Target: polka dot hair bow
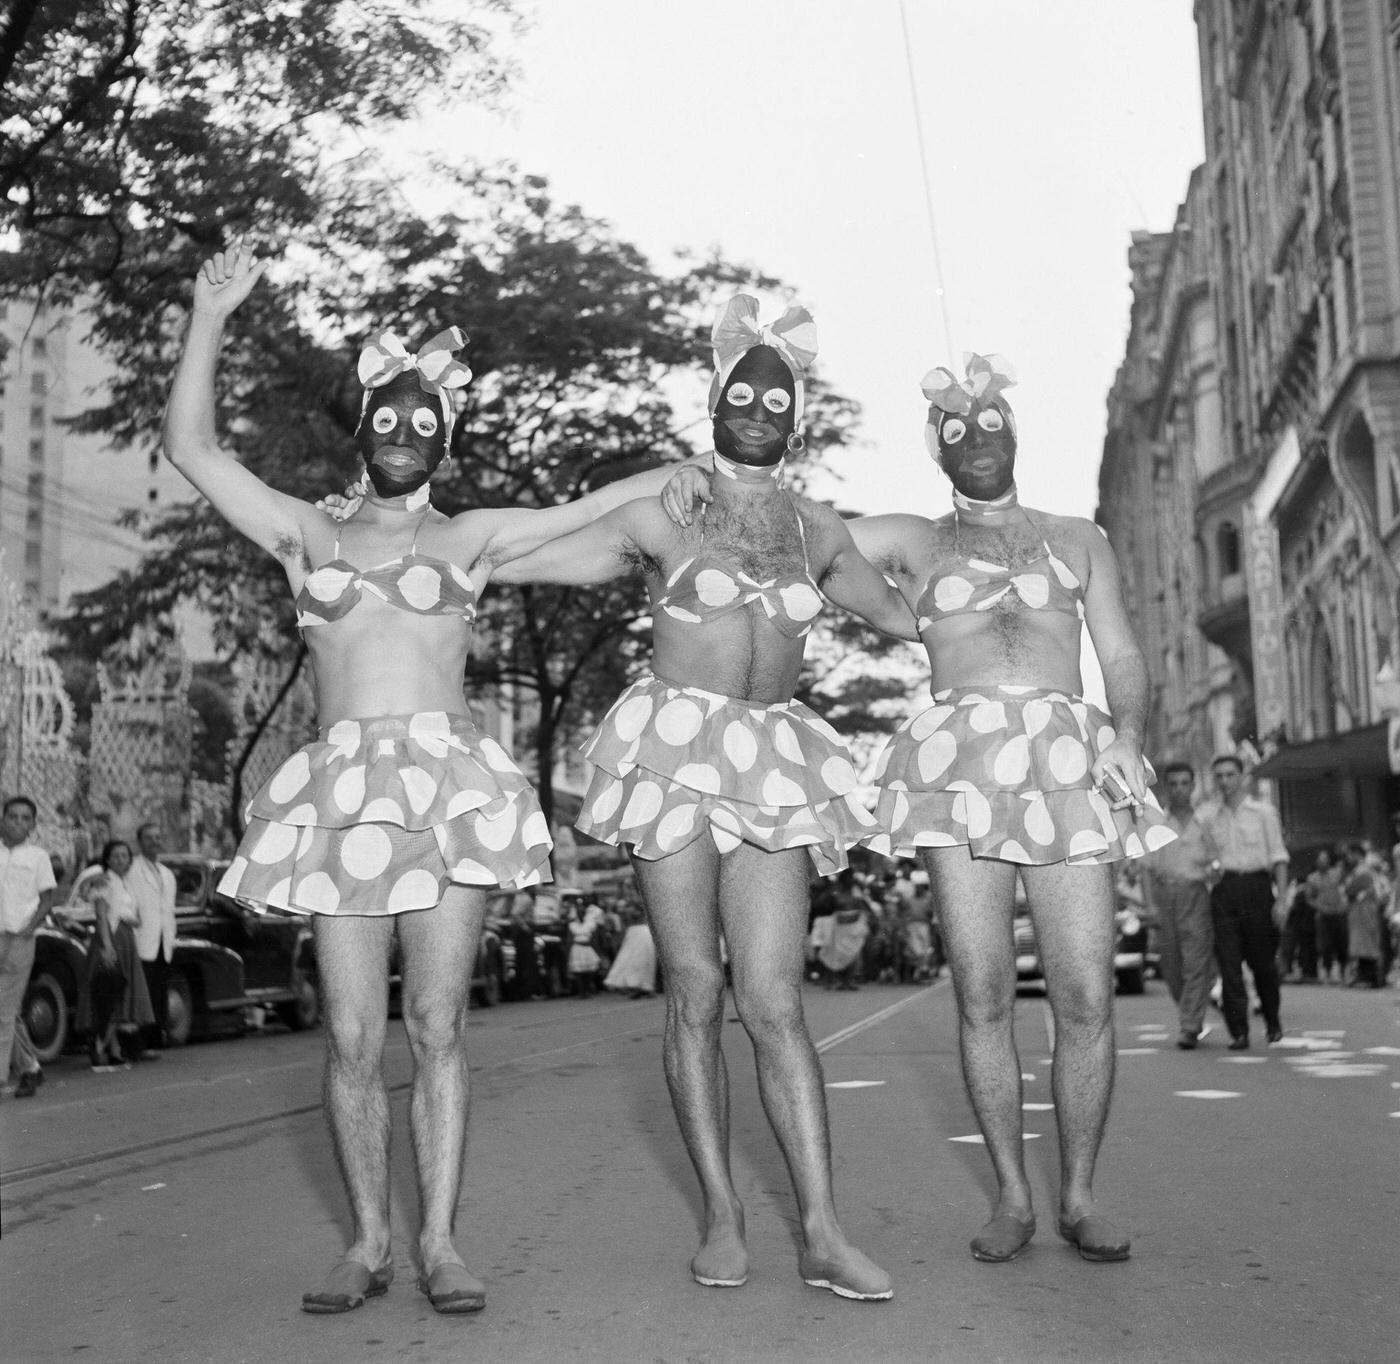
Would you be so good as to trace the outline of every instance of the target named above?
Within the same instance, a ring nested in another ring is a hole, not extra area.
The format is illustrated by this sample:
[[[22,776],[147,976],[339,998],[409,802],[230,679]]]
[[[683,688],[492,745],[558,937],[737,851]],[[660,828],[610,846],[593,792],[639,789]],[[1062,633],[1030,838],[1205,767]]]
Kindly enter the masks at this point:
[[[367,390],[379,388],[406,371],[416,371],[423,391],[442,395],[448,390],[465,386],[473,376],[469,366],[454,358],[454,352],[465,346],[467,338],[460,328],[450,327],[432,337],[415,353],[411,353],[391,329],[381,332],[361,350],[357,368],[358,378]]]
[[[757,321],[758,303],[751,295],[739,294],[730,299],[713,328],[712,335],[716,369],[722,381],[747,351],[760,344],[769,345],[778,351],[798,379],[815,361],[817,353],[817,336],[815,323],[809,311],[802,307],[789,307],[778,320],[769,325],[760,326]]]
[[[967,378],[959,381],[947,368],[937,367],[928,372],[921,381],[922,392],[932,405],[945,412],[963,415],[970,413],[975,403],[995,397],[1016,384],[1016,377],[1010,362],[1000,355],[983,356],[973,353],[965,353],[963,359]]]

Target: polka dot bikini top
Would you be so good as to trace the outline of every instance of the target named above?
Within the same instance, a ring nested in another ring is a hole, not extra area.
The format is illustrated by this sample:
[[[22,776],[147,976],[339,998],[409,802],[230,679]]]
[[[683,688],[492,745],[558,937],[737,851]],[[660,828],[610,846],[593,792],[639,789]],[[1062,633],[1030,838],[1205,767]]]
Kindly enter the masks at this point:
[[[805,636],[811,629],[823,603],[808,563],[805,530],[799,515],[798,526],[803,548],[804,572],[760,581],[741,571],[703,564],[703,521],[701,527],[702,552],[682,563],[667,581],[665,592],[655,606],[673,618],[688,623],[703,623],[757,601],[778,631],[791,639]]]
[[[1030,610],[1043,610],[1084,617],[1083,586],[1072,570],[1054,554],[1042,533],[1044,554],[1028,565],[1014,569],[977,558],[966,558],[963,571],[929,578],[917,603],[917,628],[921,633],[938,621],[952,616],[990,610],[1012,593]]]
[[[457,615],[469,623],[476,619],[479,592],[466,572],[452,563],[416,552],[417,529],[409,553],[364,571],[340,558],[340,538],[337,534],[333,559],[310,573],[296,597],[297,625],[302,628],[336,621],[350,612],[367,592],[397,608],[419,615]]]

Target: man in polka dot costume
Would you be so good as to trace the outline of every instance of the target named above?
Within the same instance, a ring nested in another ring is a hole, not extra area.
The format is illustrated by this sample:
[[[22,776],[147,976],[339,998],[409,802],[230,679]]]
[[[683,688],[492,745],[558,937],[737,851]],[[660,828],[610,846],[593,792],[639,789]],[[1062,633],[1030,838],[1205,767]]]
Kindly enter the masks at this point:
[[[391,1278],[388,1103],[381,1072],[391,948],[399,945],[405,1023],[416,1064],[410,1117],[420,1185],[419,1286],[440,1313],[471,1312],[484,1306],[484,1287],[465,1267],[452,1242],[461,1175],[468,1097],[465,1038],[468,993],[488,890],[533,885],[547,874],[550,837],[533,792],[506,752],[472,723],[462,689],[476,603],[496,562],[522,554],[634,496],[656,494],[671,471],[657,469],[560,508],[471,511],[450,519],[430,507],[427,482],[451,444],[451,390],[471,376],[453,354],[464,338],[452,328],[412,354],[388,332],[363,350],[359,370],[366,394],[357,438],[367,473],[345,522],[266,485],[218,444],[213,383],[224,323],[264,270],[243,246],[206,261],[195,282],[193,313],[165,417],[165,454],[235,528],[280,561],[294,595],[312,669],[321,735],[285,762],[247,806],[248,832],[220,889],[259,909],[271,906],[312,915],[327,1041],[326,1108],[353,1215],[353,1240],[322,1286],[302,1298],[306,1311],[348,1311],[388,1288]]]
[[[1148,698],[1146,670],[1125,611],[1115,556],[1093,522],[1023,509],[1015,491],[1016,425],[1004,392],[1014,381],[1002,358],[972,356],[964,380],[938,369],[923,381],[930,405],[925,442],[954,487],[954,512],[935,521],[901,513],[848,522],[856,546],[898,586],[915,613],[932,672],[933,705],[902,727],[881,757],[879,819],[885,831],[869,845],[889,855],[920,857],[930,876],[957,994],[964,1073],[1000,1187],[991,1218],[971,1242],[974,1257],[995,1262],[1015,1257],[1036,1229],[1022,1153],[1021,1069],[1012,1034],[1015,970],[1012,928],[1016,875],[1027,891],[1055,1018],[1054,1090],[1061,1141],[1058,1230],[1089,1260],[1117,1260],[1129,1255],[1128,1237],[1096,1210],[1090,1185],[1113,1086],[1112,1012],[1115,893],[1110,862],[1157,848],[1174,837],[1150,793],[1140,745]],[[1114,719],[1080,697],[1080,623],[1088,623]],[[693,470],[674,478],[663,499],[677,518],[701,490],[701,475]]]
[[[653,671],[624,692],[583,749],[595,769],[578,827],[598,839],[630,847],[666,980],[665,1069],[679,1120],[706,1202],[701,1246],[691,1261],[691,1275],[704,1286],[740,1286],[749,1273],[743,1211],[729,1169],[727,1073],[721,1047],[725,984],[720,935],[728,946],[737,1011],[753,1043],[765,1106],[794,1180],[804,1227],[799,1269],[805,1281],[849,1298],[880,1300],[892,1295],[888,1276],[846,1240],[835,1214],[822,1074],[802,1016],[801,991],[811,858],[827,874],[846,866],[847,849],[876,828],[854,796],[855,774],[839,736],[793,696],[806,636],[824,595],[883,629],[912,639],[914,619],[895,591],[860,557],[836,513],[785,492],[777,476],[785,450],[800,447],[801,377],[815,344],[806,312],[796,309],[772,328],[757,328],[753,300],[739,296],[715,327],[717,379],[711,402],[716,446],[713,500],[701,522],[677,529],[656,497],[634,502],[498,571],[504,580],[590,583],[640,570],[653,605]]]

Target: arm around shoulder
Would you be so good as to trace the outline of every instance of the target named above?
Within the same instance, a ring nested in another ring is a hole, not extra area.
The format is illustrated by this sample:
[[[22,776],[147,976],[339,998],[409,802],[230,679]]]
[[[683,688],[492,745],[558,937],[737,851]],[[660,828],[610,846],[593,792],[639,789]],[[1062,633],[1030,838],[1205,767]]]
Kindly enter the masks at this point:
[[[664,516],[657,498],[634,500],[610,511],[575,532],[547,541],[532,551],[491,568],[491,577],[502,583],[548,583],[580,586],[606,582],[621,576],[633,566],[641,542],[648,539],[653,519]]]

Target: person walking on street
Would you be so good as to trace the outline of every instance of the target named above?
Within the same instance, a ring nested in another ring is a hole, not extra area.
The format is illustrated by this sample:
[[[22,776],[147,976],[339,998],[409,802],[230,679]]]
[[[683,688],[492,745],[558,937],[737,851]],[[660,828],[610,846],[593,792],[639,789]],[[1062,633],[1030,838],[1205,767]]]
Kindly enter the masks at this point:
[[[1147,856],[1143,881],[1146,907],[1155,915],[1162,975],[1178,1010],[1178,1048],[1193,1050],[1205,1031],[1204,1020],[1215,973],[1209,887],[1207,883],[1212,855],[1204,828],[1197,818],[1192,803],[1195,781],[1194,769],[1186,762],[1171,762],[1164,768],[1163,779],[1167,800],[1167,819],[1178,838]]]
[[[1222,754],[1212,762],[1212,775],[1219,799],[1198,812],[1210,841],[1215,860],[1211,905],[1216,957],[1222,988],[1222,1010],[1231,1039],[1230,1050],[1249,1048],[1249,1003],[1242,967],[1248,965],[1264,1019],[1269,1044],[1282,1040],[1279,981],[1277,967],[1278,927],[1286,912],[1290,863],[1276,809],[1265,800],[1247,794],[1242,763],[1234,754]]]
[[[27,795],[9,797],[0,811],[0,1081],[7,1082],[11,1072],[18,1077],[14,1093],[16,1098],[32,1097],[44,1080],[43,1071],[28,1034],[21,1012],[35,953],[35,935],[54,898],[56,883],[49,854],[31,841],[37,819],[37,806]]]
[[[1327,849],[1317,853],[1314,871],[1307,877],[1302,891],[1313,908],[1319,972],[1323,982],[1341,984],[1345,981],[1348,958],[1347,907],[1342,891],[1340,871]]]
[[[175,907],[176,885],[174,873],[157,859],[164,846],[159,825],[148,821],[137,832],[138,853],[125,877],[126,887],[136,904],[138,917],[135,928],[137,950],[141,961],[154,1021],[146,1030],[146,1046],[132,1059],[145,1060],[157,1059],[168,1041],[169,1019],[168,977],[177,931]]]
[[[1380,971],[1381,949],[1381,897],[1379,889],[1379,876],[1368,862],[1365,846],[1354,842],[1343,850],[1342,889],[1347,911],[1347,930],[1352,969],[1349,985],[1379,989],[1385,982]]]

